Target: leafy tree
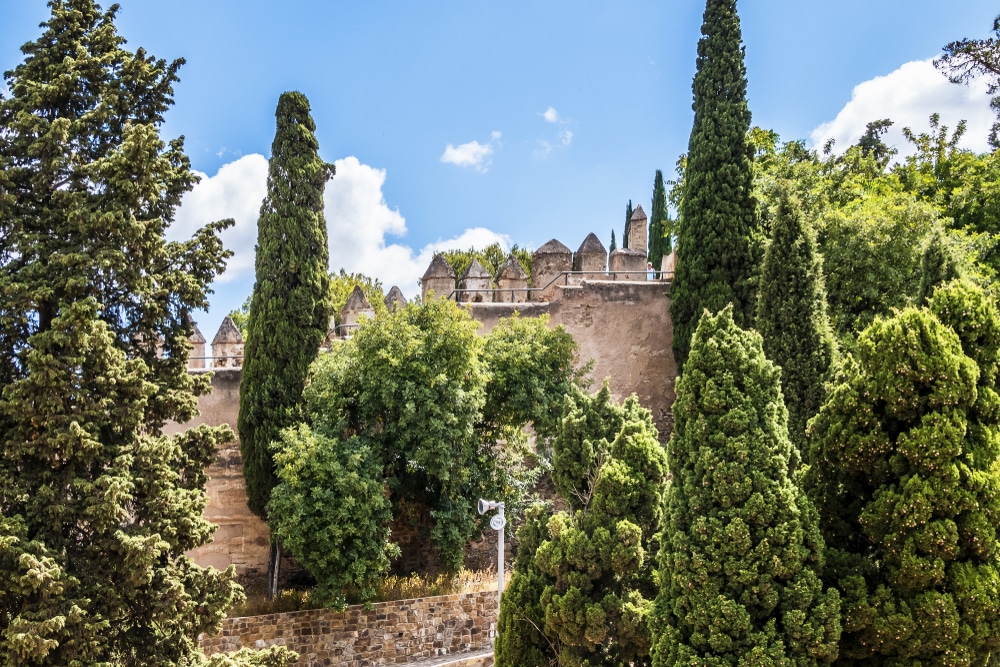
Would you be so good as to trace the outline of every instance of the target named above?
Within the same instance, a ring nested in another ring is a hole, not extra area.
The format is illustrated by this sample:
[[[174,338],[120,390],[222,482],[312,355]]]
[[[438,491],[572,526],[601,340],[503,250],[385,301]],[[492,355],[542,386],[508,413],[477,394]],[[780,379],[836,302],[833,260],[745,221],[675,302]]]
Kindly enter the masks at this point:
[[[631,219],[633,212],[631,200],[629,200],[627,205],[624,232],[622,242],[622,248],[626,250],[629,246],[630,227]]]
[[[856,144],[864,157],[871,157],[883,169],[887,166],[889,161],[898,151],[893,147],[889,147],[882,141],[882,137],[894,123],[891,119],[881,119],[867,123],[865,132]]]
[[[317,580],[316,599],[327,606],[343,609],[346,605],[344,590],[355,589],[363,600],[374,597],[378,580],[390,566],[390,557],[398,554],[398,547],[388,543],[392,508],[385,491],[381,465],[374,453],[355,439],[339,442],[300,423],[284,431],[275,456],[276,470],[280,483],[274,489],[268,508],[277,538]]]
[[[782,369],[782,390],[788,413],[789,437],[796,448],[805,447],[806,421],[816,414],[825,397],[824,384],[835,357],[836,347],[827,313],[822,264],[811,230],[805,224],[795,195],[786,194],[779,200],[773,225],[771,242],[764,256],[756,321],[766,355]]]
[[[947,74],[950,81],[959,84],[967,84],[980,76],[987,77],[987,92],[994,96],[991,102],[991,107],[1000,117],[1000,95],[996,95],[1000,88],[1000,14],[994,20],[993,27],[994,37],[979,40],[966,38],[949,43],[943,47],[944,55],[934,61],[935,66]],[[992,126],[988,141],[993,149],[1000,148],[1000,120]]]
[[[678,381],[674,413],[675,428],[669,447],[671,484],[667,493],[665,526],[660,548],[660,590],[651,619],[654,666],[709,665],[829,665],[837,656],[840,599],[835,589],[823,590],[820,575],[823,564],[823,544],[814,507],[790,477],[790,461],[798,455],[788,438],[778,370],[764,355],[760,336],[735,325],[732,306],[717,315],[704,314],[695,333],[685,371]]]
[[[495,652],[497,665],[515,667],[559,665],[649,665],[649,636],[645,621],[655,592],[650,554],[661,520],[660,498],[666,479],[666,458],[648,411],[640,407],[633,395],[620,406],[612,403],[607,385],[594,398],[577,391],[567,403],[559,433],[555,441],[554,475],[562,498],[570,504],[571,512],[549,513],[544,506],[532,507],[518,535],[520,542],[514,575],[502,599]]]
[[[187,241],[168,244],[163,237],[181,197],[197,181],[179,139],[165,142],[158,135],[182,61],[165,62],[140,50],[127,51],[114,25],[117,5],[104,12],[91,0],[53,0],[40,38],[21,47],[26,59],[4,75],[8,92],[0,101],[0,304],[0,663],[7,665],[190,665],[204,661],[196,643],[199,633],[213,631],[239,593],[233,568],[223,572],[198,566],[184,553],[208,542],[215,527],[204,519],[206,470],[219,444],[233,437],[228,428],[197,427],[172,437],[163,434],[166,422],[185,423],[196,414],[197,396],[209,390],[208,378],[187,373],[191,311],[207,306],[207,286],[222,269],[226,255],[217,236],[231,221],[208,224]]]
[[[663,256],[671,252],[671,231],[667,208],[667,198],[662,171],[656,170],[654,180],[649,237],[649,253],[648,258],[656,270],[660,272]]]
[[[918,306],[925,305],[935,288],[939,285],[958,277],[958,265],[946,244],[944,235],[941,231],[936,231],[931,236],[925,246],[920,265],[920,284],[916,302]]]
[[[985,664],[1000,648],[1000,621],[997,616],[998,546],[995,517],[1000,509],[1000,480],[997,476],[999,397],[995,389],[1000,355],[1000,319],[993,301],[979,289],[960,282],[937,288],[927,309],[908,308],[887,319],[878,319],[859,336],[857,358],[851,358],[812,426],[811,466],[806,477],[807,488],[822,512],[822,526],[827,547],[827,578],[844,592],[841,662],[846,665]]]
[[[479,260],[480,264],[489,271],[492,276],[496,276],[500,268],[510,254],[514,254],[527,274],[530,276],[531,264],[531,253],[515,244],[514,244],[508,253],[499,243],[493,243],[480,250],[474,248],[467,250],[449,250],[442,253],[457,276],[461,276],[471,264],[473,259]]]
[[[689,142],[677,236],[678,254],[672,289],[671,318],[674,326],[673,349],[678,368],[682,370],[687,357],[691,337],[703,310],[719,311],[731,302],[734,306],[734,316],[739,324],[750,325],[755,306],[752,282],[754,267],[754,236],[757,225],[752,189],[752,166],[753,150],[747,139],[751,118],[746,99],[746,77],[740,26],[735,0],[707,0],[693,86],[695,116]]]
[[[354,503],[367,507],[363,513],[317,508],[330,523],[323,540],[304,540],[303,548],[315,552],[303,560],[317,578],[324,581],[336,562],[327,549],[338,540],[352,540],[359,555],[357,567],[340,579],[323,583],[333,600],[337,587],[351,580],[365,594],[366,581],[380,572],[389,547],[384,534],[371,527],[381,515],[374,489],[387,489],[393,521],[411,513],[429,526],[426,538],[439,549],[440,563],[446,570],[461,567],[467,541],[483,524],[469,498],[494,497],[508,501],[512,509],[521,504],[532,476],[524,468],[526,441],[522,428],[534,419],[540,434],[546,433],[547,413],[561,410],[561,398],[576,375],[571,366],[577,348],[563,328],[549,330],[544,320],[518,319],[500,322],[487,338],[476,335],[477,323],[454,302],[436,300],[420,306],[413,304],[364,322],[348,341],[341,342],[315,362],[310,383],[304,393],[308,429],[286,431],[281,455],[288,477],[282,495],[302,495],[295,461],[312,448],[332,450],[315,456],[322,471],[334,471],[338,466],[359,475],[359,479],[314,497],[352,497]],[[312,568],[310,562],[329,568],[324,571]],[[301,532],[297,526],[278,529]]]
[[[385,297],[384,287],[378,278],[372,278],[361,273],[348,273],[345,269],[341,268],[338,273],[330,272],[330,289],[333,315],[339,320],[340,312],[346,304],[355,286],[360,286],[365,296],[377,313],[386,310],[384,301]]]

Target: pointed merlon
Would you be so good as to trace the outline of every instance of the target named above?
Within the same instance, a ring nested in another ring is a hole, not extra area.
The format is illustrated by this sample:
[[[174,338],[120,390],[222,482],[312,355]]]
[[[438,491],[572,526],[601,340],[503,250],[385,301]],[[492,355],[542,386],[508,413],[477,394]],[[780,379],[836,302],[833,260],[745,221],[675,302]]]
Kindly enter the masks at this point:
[[[544,244],[533,253],[535,255],[560,254],[572,254],[572,251],[566,246],[556,239],[553,239]]]
[[[578,249],[577,254],[602,254],[606,255],[607,251],[599,239],[594,233],[590,233],[584,240]]]
[[[632,217],[631,215],[631,220],[646,220],[647,217],[642,208],[641,205],[637,205],[633,212]]]
[[[473,258],[469,266],[463,274],[460,279],[461,280],[488,278],[492,278],[489,273],[476,258]]]
[[[350,312],[360,312],[372,310],[372,306],[365,296],[359,284],[355,286],[343,308],[341,309],[341,313]]]
[[[237,343],[241,344],[244,342],[243,337],[239,329],[235,324],[231,316],[227,315],[222,322],[219,329],[212,342],[213,347],[222,344],[230,344]]]
[[[390,312],[402,307],[406,306],[408,302],[401,291],[398,286],[393,286],[386,295],[384,301],[387,308]]]
[[[511,253],[499,269],[496,278],[497,282],[504,280],[526,280],[527,274],[519,260]]]
[[[429,279],[446,277],[455,278],[455,272],[445,258],[443,254],[438,253],[433,256],[432,261],[420,280],[425,281]]]

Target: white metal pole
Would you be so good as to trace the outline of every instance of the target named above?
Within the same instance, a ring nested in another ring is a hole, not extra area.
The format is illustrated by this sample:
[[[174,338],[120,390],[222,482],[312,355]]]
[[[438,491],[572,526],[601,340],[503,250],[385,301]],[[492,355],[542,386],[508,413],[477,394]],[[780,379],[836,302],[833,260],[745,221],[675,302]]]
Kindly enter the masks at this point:
[[[503,592],[504,588],[504,536],[505,528],[504,505],[500,502],[498,515],[503,519],[502,526],[498,532],[498,601]]]

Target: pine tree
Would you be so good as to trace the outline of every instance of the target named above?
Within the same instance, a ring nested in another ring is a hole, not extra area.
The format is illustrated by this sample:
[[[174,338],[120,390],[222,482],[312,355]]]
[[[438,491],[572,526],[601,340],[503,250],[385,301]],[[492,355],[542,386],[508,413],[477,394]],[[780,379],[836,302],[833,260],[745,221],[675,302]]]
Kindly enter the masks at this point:
[[[630,225],[633,209],[631,201],[630,199],[627,203],[624,233],[622,241],[622,248],[626,250],[629,246]]]
[[[656,271],[660,271],[662,267],[662,260],[664,256],[670,253],[671,249],[669,222],[667,207],[667,198],[662,171],[656,170],[654,178],[648,248],[649,248],[648,261],[652,263]]]
[[[323,214],[323,191],[335,168],[319,157],[314,123],[306,97],[297,91],[281,94],[276,111],[276,129],[269,166],[267,194],[260,208],[255,263],[256,278],[248,318],[248,334],[241,385],[238,424],[249,508],[266,520],[266,505],[277,482],[271,444],[280,440],[280,431],[297,420],[308,370],[327,334],[332,313],[326,224]],[[280,544],[273,542],[268,567],[269,594],[277,592],[277,565],[280,561]]]
[[[779,195],[772,230],[771,243],[764,257],[756,319],[757,329],[762,336],[765,355],[782,368],[781,381],[785,404],[789,415],[788,423],[789,437],[799,450],[805,447],[806,422],[818,412],[825,397],[824,383],[835,358],[836,344],[826,310],[826,300],[821,261],[812,232],[804,225],[800,205],[793,195],[783,191]]]
[[[197,181],[179,139],[165,143],[158,135],[182,61],[158,61],[143,50],[127,51],[114,25],[117,5],[104,13],[92,0],[54,0],[40,39],[23,46],[24,61],[4,76],[9,94],[0,101],[0,269],[0,663],[8,665],[199,665],[198,633],[213,631],[238,593],[232,568],[223,573],[195,565],[184,553],[209,541],[215,526],[204,520],[206,466],[213,461],[217,445],[231,437],[230,429],[201,427],[173,436],[163,435],[166,422],[184,423],[196,413],[196,396],[208,390],[208,378],[187,373],[192,310],[206,307],[207,286],[224,265],[225,256],[217,234],[231,222],[210,223],[185,243],[167,243],[163,237],[181,197]]]
[[[654,593],[652,550],[662,519],[661,496],[666,480],[666,457],[648,411],[640,407],[633,395],[621,405],[613,403],[607,385],[593,398],[578,391],[566,403],[562,424],[554,443],[553,478],[559,493],[572,511],[552,514],[540,505],[529,510],[524,527],[518,531],[519,547],[514,576],[502,600],[495,663],[502,667],[546,667],[550,665],[649,665],[650,638],[646,622]]]
[[[715,312],[732,302],[734,318],[739,326],[751,326],[755,305],[752,284],[756,222],[755,204],[752,194],[752,148],[747,139],[751,118],[746,99],[746,76],[736,0],[707,0],[694,80],[694,122],[689,142],[677,237],[678,253],[674,279],[671,288],[674,356],[680,371],[684,367],[691,336],[704,309]]]
[[[685,373],[677,382],[677,398],[673,408],[675,429],[668,448],[671,484],[667,493],[665,525],[660,547],[660,592],[650,621],[654,636],[653,665],[675,667],[690,665],[822,665],[836,659],[839,630],[839,597],[835,590],[824,591],[819,575],[823,562],[823,544],[814,507],[790,478],[789,461],[796,455],[786,432],[786,414],[780,390],[779,371],[764,355],[759,334],[736,327],[730,306],[716,316],[705,314],[695,332]]]
[[[937,288],[927,309],[908,308],[887,319],[878,319],[859,336],[856,359],[851,357],[812,427],[811,465],[804,483],[822,513],[822,528],[827,546],[827,580],[842,589],[844,606],[840,664],[878,667],[917,664],[984,665],[1000,650],[1000,618],[996,615],[1000,552],[995,518],[1000,510],[1000,480],[997,476],[1000,400],[996,388],[1000,358],[1000,317],[991,299],[979,289],[961,281]]]

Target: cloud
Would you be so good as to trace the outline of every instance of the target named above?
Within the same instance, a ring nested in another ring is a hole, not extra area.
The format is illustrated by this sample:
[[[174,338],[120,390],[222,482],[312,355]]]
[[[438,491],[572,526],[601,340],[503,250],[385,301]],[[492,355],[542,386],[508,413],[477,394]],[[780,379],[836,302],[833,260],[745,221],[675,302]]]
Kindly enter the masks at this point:
[[[560,140],[563,146],[568,146],[572,141],[573,137],[573,133],[568,130],[564,130],[560,132]]]
[[[545,120],[550,123],[556,123],[560,121],[559,115],[557,111],[554,107],[550,106],[542,115]]]
[[[933,66],[932,59],[906,63],[891,73],[858,84],[853,90],[851,99],[833,120],[822,124],[811,132],[813,147],[820,148],[830,139],[834,139],[836,149],[842,151],[856,142],[864,133],[867,123],[886,117],[895,122],[883,139],[887,145],[898,147],[900,157],[913,152],[912,145],[903,137],[902,128],[907,126],[917,133],[930,131],[928,120],[932,113],[940,113],[942,124],[954,129],[960,120],[967,120],[967,131],[959,146],[976,151],[988,150],[987,137],[994,120],[984,82],[980,80],[968,86],[952,84]]]
[[[200,173],[201,181],[183,197],[181,205],[177,210],[174,222],[168,230],[167,238],[173,241],[190,239],[197,229],[213,221],[228,218],[235,219],[235,225],[224,231],[221,236],[225,248],[234,252],[234,256],[229,260],[225,273],[218,278],[216,282],[224,283],[245,280],[252,286],[254,278],[254,251],[257,235],[257,220],[261,204],[266,194],[268,160],[260,154],[250,154],[222,166],[214,176]]]
[[[495,145],[499,146],[499,140],[502,135],[500,131],[492,131],[490,140],[486,145],[474,140],[456,147],[449,143],[440,158],[441,162],[453,164],[464,167],[472,167],[484,174],[491,164]]]
[[[419,294],[419,280],[436,252],[447,249],[481,248],[496,241],[506,248],[512,245],[508,237],[484,228],[467,229],[455,237],[434,241],[417,251],[406,245],[389,242],[388,237],[403,237],[407,232],[405,219],[398,210],[388,207],[382,192],[387,172],[364,164],[354,156],[335,161],[337,174],[327,186],[325,194],[325,214],[330,242],[330,261],[332,270],[337,271],[342,268],[349,272],[360,272],[380,280],[386,288],[397,284],[408,298]]]

